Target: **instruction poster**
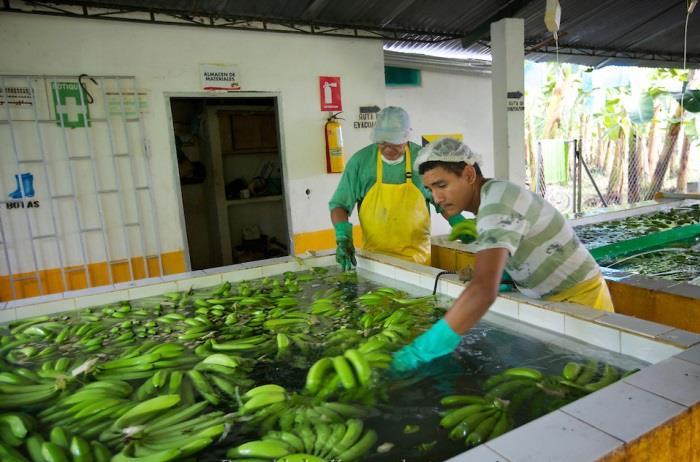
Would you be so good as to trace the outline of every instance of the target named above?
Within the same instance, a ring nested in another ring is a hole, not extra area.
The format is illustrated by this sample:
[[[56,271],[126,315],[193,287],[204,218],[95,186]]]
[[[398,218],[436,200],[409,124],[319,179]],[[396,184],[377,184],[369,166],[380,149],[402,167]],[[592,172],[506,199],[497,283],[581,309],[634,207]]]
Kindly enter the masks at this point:
[[[0,107],[6,102],[11,105],[20,106],[25,105],[32,106],[33,100],[32,88],[21,86],[9,86],[5,87],[0,87]]]
[[[129,118],[134,118],[149,111],[149,91],[145,90],[139,90],[136,96],[132,90],[119,92],[109,91],[105,91],[109,113],[111,116],[121,116]]]

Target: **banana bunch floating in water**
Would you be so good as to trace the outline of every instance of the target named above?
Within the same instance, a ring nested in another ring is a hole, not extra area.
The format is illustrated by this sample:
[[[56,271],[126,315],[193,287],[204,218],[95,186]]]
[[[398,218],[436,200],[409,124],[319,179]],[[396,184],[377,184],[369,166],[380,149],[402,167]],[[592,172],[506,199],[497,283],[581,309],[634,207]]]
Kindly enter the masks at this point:
[[[71,394],[63,396],[54,404],[46,408],[37,415],[44,425],[51,426],[61,426],[71,433],[89,439],[96,437],[110,426],[112,422],[138,403],[128,399],[133,390],[131,385],[125,381],[113,380],[103,380],[89,383]]]
[[[308,394],[316,397],[320,400],[325,400],[336,394],[341,388],[345,390],[354,390],[360,388],[370,388],[374,368],[387,368],[392,359],[391,355],[380,350],[386,346],[384,342],[376,340],[374,342],[362,344],[356,349],[348,349],[343,354],[332,357],[325,357],[318,360],[312,365],[307,374],[304,391]]]
[[[254,388],[245,393],[241,398],[242,404],[239,410],[239,420],[246,423],[248,428],[257,429],[260,434],[276,428],[288,431],[296,425],[306,425],[314,422],[333,423],[342,422],[350,418],[364,417],[369,411],[366,407],[356,404],[322,401],[315,397],[306,396],[298,393],[289,393],[285,388],[275,384],[265,384]]]
[[[464,439],[466,446],[475,446],[489,440],[497,437],[509,430],[512,426],[512,421],[501,401],[474,395],[453,395],[441,399],[441,405],[449,407],[459,406],[445,413],[440,422],[441,427],[450,430],[449,437],[456,440]]]
[[[314,424],[302,424],[285,431],[269,431],[259,440],[249,441],[228,450],[226,454],[229,459],[240,459],[271,460],[293,462],[321,462],[329,460],[337,460],[351,462],[357,460],[367,453],[373,447],[377,440],[377,433],[373,430],[365,430],[362,420],[356,419],[351,419],[346,421],[329,424],[322,422],[318,422]]]
[[[602,372],[598,373],[599,361],[589,360],[585,364],[570,362],[565,365],[560,376],[547,376],[535,369],[527,367],[518,367],[510,368],[486,380],[483,385],[485,395],[455,395],[444,397],[441,401],[442,405],[448,407],[459,407],[448,412],[441,420],[441,426],[450,430],[449,437],[453,439],[465,439],[466,445],[473,446],[497,437],[512,428],[513,422],[519,417],[531,420],[554,410],[589,393],[600,389],[619,379],[619,372],[612,366],[606,363],[602,367]]]

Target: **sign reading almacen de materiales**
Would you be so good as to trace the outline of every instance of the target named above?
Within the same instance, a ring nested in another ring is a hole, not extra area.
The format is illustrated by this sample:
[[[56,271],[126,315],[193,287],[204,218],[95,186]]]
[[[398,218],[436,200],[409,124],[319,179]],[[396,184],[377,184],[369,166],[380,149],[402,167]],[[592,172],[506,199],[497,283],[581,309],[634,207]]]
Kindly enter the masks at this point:
[[[202,89],[209,91],[233,91],[241,89],[237,65],[219,64],[200,64],[200,77]]]

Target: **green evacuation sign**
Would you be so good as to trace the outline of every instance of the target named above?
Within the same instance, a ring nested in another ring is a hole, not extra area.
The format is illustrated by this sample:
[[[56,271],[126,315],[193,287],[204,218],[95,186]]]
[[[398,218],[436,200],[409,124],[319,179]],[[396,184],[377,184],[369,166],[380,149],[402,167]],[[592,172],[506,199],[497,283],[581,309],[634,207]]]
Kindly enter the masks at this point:
[[[51,82],[51,88],[53,97],[54,109],[56,116],[57,125],[69,128],[77,128],[89,126],[89,106],[87,105],[86,96],[77,82]]]

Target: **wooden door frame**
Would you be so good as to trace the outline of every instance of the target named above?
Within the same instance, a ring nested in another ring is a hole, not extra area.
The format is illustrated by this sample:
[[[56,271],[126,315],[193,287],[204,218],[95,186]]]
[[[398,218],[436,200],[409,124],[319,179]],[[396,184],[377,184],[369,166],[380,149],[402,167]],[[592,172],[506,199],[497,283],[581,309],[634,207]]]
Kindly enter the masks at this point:
[[[282,168],[283,179],[282,184],[286,217],[288,246],[290,256],[294,254],[294,245],[292,229],[291,208],[288,198],[290,198],[288,170],[284,131],[282,121],[283,102],[281,92],[236,92],[216,93],[199,91],[197,92],[164,92],[165,107],[167,126],[168,140],[170,147],[170,157],[174,165],[172,176],[179,203],[179,217],[180,233],[185,260],[186,271],[192,271],[189,244],[187,235],[182,193],[179,176],[179,168],[177,164],[177,156],[175,142],[174,122],[172,116],[172,99],[189,98],[201,100],[212,99],[263,98],[270,98],[274,100],[279,152]]]

